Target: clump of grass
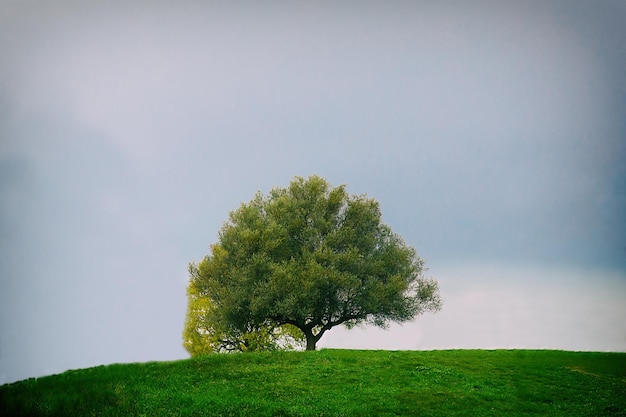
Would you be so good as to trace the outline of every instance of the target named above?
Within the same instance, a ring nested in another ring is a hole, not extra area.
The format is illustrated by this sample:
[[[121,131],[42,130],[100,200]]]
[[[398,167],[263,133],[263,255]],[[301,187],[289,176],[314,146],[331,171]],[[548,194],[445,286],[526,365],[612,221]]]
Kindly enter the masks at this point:
[[[582,353],[555,351],[498,350],[406,351],[373,351],[323,350],[316,352],[282,352],[215,355],[180,361],[105,366],[68,372],[50,377],[31,379],[0,387],[0,416],[59,416],[63,415],[100,416],[442,416],[626,416],[626,353]]]

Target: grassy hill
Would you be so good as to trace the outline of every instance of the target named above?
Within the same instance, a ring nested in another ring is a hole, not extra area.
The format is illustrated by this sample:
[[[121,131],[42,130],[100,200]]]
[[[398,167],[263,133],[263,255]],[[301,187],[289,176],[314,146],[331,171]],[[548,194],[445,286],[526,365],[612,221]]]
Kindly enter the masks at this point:
[[[0,416],[305,416],[626,416],[626,353],[601,353],[525,350],[381,351],[323,350],[316,352],[285,352],[218,355],[180,361],[102,366],[36,379],[31,379],[0,387]]]

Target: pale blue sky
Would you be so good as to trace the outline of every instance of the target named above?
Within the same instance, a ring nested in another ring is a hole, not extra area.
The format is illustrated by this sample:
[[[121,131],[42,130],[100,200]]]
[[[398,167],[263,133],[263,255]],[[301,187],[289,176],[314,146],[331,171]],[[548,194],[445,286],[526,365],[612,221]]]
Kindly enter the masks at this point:
[[[626,5],[620,1],[460,2],[322,2],[308,6],[273,1],[263,5],[240,2],[126,2],[2,1],[0,10],[0,383],[106,363],[186,358],[181,339],[186,303],[187,264],[206,254],[228,212],[260,191],[287,185],[294,175],[318,174],[354,193],[366,193],[380,202],[385,221],[416,248],[441,286],[445,309],[382,333],[377,329],[331,330],[319,344],[329,347],[405,349],[470,348],[551,348],[577,350],[626,350],[626,75]]]

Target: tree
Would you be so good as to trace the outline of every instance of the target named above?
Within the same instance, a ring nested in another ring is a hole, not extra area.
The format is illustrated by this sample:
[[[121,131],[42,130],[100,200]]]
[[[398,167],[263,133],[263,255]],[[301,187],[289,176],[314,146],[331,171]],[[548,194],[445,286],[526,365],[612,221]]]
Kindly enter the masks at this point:
[[[343,186],[333,187],[321,177],[312,176],[307,179],[296,177],[287,188],[273,188],[266,197],[259,192],[251,201],[232,211],[219,233],[219,243],[212,246],[211,251],[198,265],[190,264],[191,284],[211,305],[208,321],[220,327],[228,335],[243,334],[261,329],[276,329],[289,324],[300,330],[306,339],[306,350],[314,350],[323,334],[336,325],[352,326],[368,323],[384,328],[391,322],[405,322],[426,311],[438,311],[441,305],[437,281],[423,276],[424,263],[413,248],[381,221],[380,204],[364,195],[350,196]]]

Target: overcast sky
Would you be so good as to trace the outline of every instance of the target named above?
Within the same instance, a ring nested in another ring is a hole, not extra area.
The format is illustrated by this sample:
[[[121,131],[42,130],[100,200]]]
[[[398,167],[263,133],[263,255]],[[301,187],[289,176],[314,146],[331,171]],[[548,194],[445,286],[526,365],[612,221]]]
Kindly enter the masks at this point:
[[[320,175],[354,194],[366,193],[379,201],[385,222],[417,250],[442,288],[443,311],[385,331],[366,328],[330,330],[319,343],[325,347],[404,349],[490,348],[535,348],[626,351],[626,25],[626,4],[622,1],[476,1],[319,2],[306,6],[296,2],[84,2],[4,0],[0,8],[0,383],[101,364],[186,358],[181,337],[186,307],[187,264],[202,259],[229,213],[259,191],[287,185],[294,176]]]

